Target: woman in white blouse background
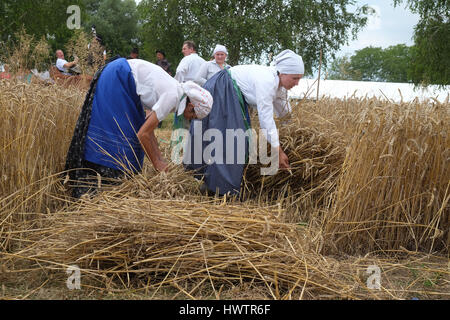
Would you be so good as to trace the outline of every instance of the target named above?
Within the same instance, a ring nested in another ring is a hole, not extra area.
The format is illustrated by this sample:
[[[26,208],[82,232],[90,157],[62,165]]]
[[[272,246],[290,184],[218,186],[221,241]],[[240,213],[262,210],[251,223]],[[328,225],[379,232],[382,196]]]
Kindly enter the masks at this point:
[[[228,55],[228,52],[225,46],[217,44],[214,50],[213,54],[214,60],[206,62],[202,64],[196,76],[194,81],[202,87],[206,82],[208,80],[214,75],[225,68],[229,67],[225,61]]]

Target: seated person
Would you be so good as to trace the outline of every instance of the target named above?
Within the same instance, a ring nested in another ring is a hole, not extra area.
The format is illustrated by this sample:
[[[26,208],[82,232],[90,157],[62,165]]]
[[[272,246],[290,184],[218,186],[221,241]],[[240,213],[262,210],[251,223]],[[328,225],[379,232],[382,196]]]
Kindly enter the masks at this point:
[[[10,73],[9,72],[9,67],[6,63],[3,67],[4,68],[4,72],[0,73],[0,80],[3,79],[10,79],[11,77]]]
[[[57,60],[56,63],[56,67],[62,74],[67,75],[73,75],[68,70],[76,66],[78,62],[78,58],[75,58],[75,60],[71,62],[66,61],[64,58],[64,54],[62,50],[57,50],[56,53]]]

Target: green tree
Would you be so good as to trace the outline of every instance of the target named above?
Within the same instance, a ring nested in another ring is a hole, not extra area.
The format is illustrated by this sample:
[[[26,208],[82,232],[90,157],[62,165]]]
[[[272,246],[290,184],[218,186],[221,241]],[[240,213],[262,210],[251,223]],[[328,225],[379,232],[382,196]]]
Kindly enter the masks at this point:
[[[137,45],[139,41],[138,36],[138,15],[135,0],[103,0],[99,1],[89,0],[85,0],[86,18],[83,24],[86,31],[90,33],[92,25],[95,25],[97,34],[100,35],[107,50],[114,55],[118,54],[122,56],[127,56],[132,48]]]
[[[356,51],[355,54],[351,58],[350,67],[350,71],[353,76],[353,80],[364,81],[383,81],[383,69],[382,65],[383,57],[383,49],[380,47],[372,47],[370,46]]]
[[[429,84],[450,85],[450,23],[449,19],[450,13],[450,2],[446,0],[394,0],[395,6],[406,2],[406,5],[411,11],[420,15],[420,19],[418,23],[415,27],[415,32],[414,37],[415,45],[412,51],[412,58],[410,72],[410,76],[415,84]]]
[[[353,0],[316,1],[312,0],[222,0],[213,1],[205,0],[142,0],[138,8],[143,25],[143,39],[149,53],[158,48],[166,49],[169,58],[175,65],[182,58],[181,49],[183,40],[192,39],[199,45],[198,53],[206,59],[211,57],[214,46],[218,43],[225,45],[229,52],[228,60],[230,64],[253,62],[268,62],[271,56],[278,53],[283,49],[291,49],[302,55],[305,62],[306,71],[311,71],[318,63],[319,52],[323,48],[325,64],[328,56],[336,51],[352,37],[366,24],[367,16],[370,10],[366,5],[353,12],[347,10],[349,5],[356,4]]]
[[[376,81],[389,82],[410,82],[409,73],[413,48],[402,44],[394,46],[391,46],[385,49],[378,47],[367,47],[356,51],[354,55],[337,58],[333,61],[328,71],[328,78],[334,80]]]
[[[67,26],[67,20],[69,16],[66,9],[71,5],[78,5],[83,11],[83,0],[23,0],[19,1],[15,0],[2,0],[0,3],[0,21],[3,21],[0,25],[0,41],[4,43],[17,40],[15,37],[16,32],[23,26],[28,34],[33,36],[39,40],[42,36],[46,37],[53,49],[60,47],[70,38],[73,33]]]
[[[398,44],[400,45],[391,46],[383,50],[382,57],[382,74],[381,78],[385,81],[390,82],[410,82],[409,71],[410,73],[412,54],[412,47],[409,47],[404,44]]]
[[[330,66],[327,70],[327,74],[326,78],[332,80],[353,80],[354,78],[350,68],[350,64],[351,64],[349,55],[345,55],[347,56],[339,57],[335,58],[332,62]]]

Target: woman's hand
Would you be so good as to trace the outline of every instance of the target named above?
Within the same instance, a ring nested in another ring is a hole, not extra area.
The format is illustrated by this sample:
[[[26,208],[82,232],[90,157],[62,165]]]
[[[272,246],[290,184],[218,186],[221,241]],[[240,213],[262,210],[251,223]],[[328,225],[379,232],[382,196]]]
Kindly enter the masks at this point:
[[[159,159],[155,161],[154,166],[157,171],[162,172],[168,172],[168,164],[166,160],[164,159]]]
[[[288,158],[284,151],[279,146],[279,168],[282,169],[290,169],[289,159]]]

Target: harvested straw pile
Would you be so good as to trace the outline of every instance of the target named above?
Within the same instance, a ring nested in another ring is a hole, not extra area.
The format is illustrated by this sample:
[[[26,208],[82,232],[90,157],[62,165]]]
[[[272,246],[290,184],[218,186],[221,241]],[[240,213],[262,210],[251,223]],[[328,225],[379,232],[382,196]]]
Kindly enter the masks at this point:
[[[210,202],[195,202],[176,200],[149,200],[131,197],[119,199],[106,193],[96,199],[82,202],[71,211],[59,212],[45,217],[48,230],[33,231],[29,238],[36,242],[15,255],[39,262],[42,267],[59,270],[63,276],[66,266],[75,264],[82,268],[82,274],[104,286],[120,287],[147,286],[155,290],[164,284],[180,288],[188,283],[196,285],[186,295],[191,296],[199,285],[209,282],[215,293],[223,285],[232,285],[247,281],[260,282],[266,287],[272,298],[290,298],[294,297],[313,298],[321,294],[342,298],[352,298],[352,286],[334,277],[337,265],[315,253],[312,242],[308,241],[297,225],[282,223],[281,218],[283,211],[278,207],[267,207],[224,204],[218,205]]]

